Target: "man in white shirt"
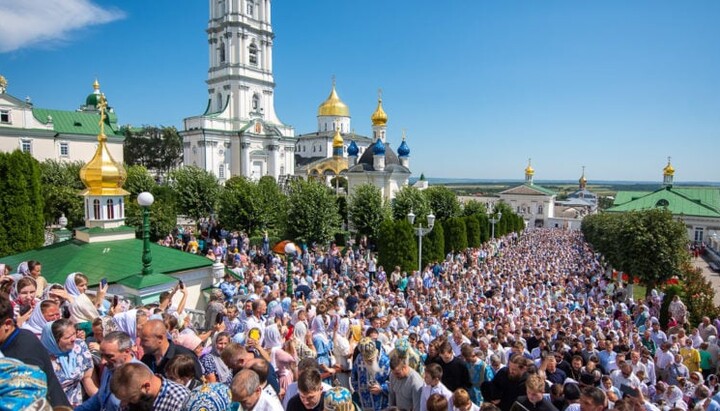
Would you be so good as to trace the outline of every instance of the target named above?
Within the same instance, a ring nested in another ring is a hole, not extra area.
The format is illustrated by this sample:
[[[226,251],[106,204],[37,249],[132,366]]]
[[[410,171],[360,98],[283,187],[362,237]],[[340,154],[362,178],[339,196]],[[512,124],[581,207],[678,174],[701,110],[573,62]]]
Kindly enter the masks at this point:
[[[241,404],[244,411],[284,411],[283,406],[277,398],[269,395],[263,389],[258,375],[255,371],[248,369],[244,369],[234,376],[231,388],[232,396],[233,401],[237,401]]]

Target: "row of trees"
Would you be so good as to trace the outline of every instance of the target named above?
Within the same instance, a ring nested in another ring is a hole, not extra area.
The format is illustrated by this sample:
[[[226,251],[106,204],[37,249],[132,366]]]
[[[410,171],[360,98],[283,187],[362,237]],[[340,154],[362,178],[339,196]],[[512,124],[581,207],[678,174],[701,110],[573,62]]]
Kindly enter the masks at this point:
[[[178,213],[197,220],[214,214],[226,229],[246,231],[250,236],[260,236],[267,230],[273,238],[289,238],[299,242],[324,244],[332,240],[343,242],[350,233],[343,228],[351,227],[358,238],[366,236],[368,244],[379,251],[380,258],[387,265],[400,265],[407,269],[416,266],[417,240],[405,218],[411,210],[417,215],[417,222],[427,225],[426,216],[432,211],[437,217],[434,231],[425,238],[423,247],[424,261],[440,260],[449,251],[478,246],[489,238],[490,228],[484,204],[472,201],[461,207],[454,193],[441,185],[421,192],[413,187],[404,187],[392,203],[384,202],[380,190],[369,184],[360,186],[350,198],[337,197],[331,188],[315,180],[294,180],[281,188],[273,178],[267,176],[255,181],[240,177],[233,177],[221,186],[211,173],[193,166],[170,170],[164,182],[159,184],[144,165],[129,165],[124,188],[131,193],[126,203],[126,225],[141,227],[141,212],[135,200],[140,192],[149,191],[155,196],[151,217],[151,235],[153,239],[164,238],[175,226]],[[4,243],[1,254],[18,252],[41,245],[44,224],[57,222],[62,213],[67,217],[70,228],[84,225],[83,200],[78,194],[85,187],[78,175],[83,164],[51,161],[39,163],[27,154],[16,152],[3,155],[5,193],[12,193],[13,199],[2,204],[31,204],[37,220],[33,225],[22,219],[15,219],[9,224],[23,230],[34,227],[35,238],[23,234],[24,241],[15,241],[13,235],[2,235]],[[503,211],[503,217],[494,229],[497,236],[523,228],[523,220],[502,203],[496,211]],[[20,198],[27,189],[34,196],[31,202]]]
[[[612,267],[639,279],[641,283],[647,287],[648,293],[659,284],[663,284],[672,277],[681,275],[681,268],[688,258],[686,229],[683,223],[673,219],[672,214],[666,209],[657,208],[648,210],[625,213],[604,213],[588,216],[583,220],[581,229],[586,239],[596,251],[601,253]]]
[[[447,253],[462,251],[469,247],[478,247],[491,237],[491,226],[485,205],[473,200],[461,205],[452,191],[443,186],[435,186],[423,191],[410,187],[405,187],[399,192],[390,206],[390,217],[382,220],[379,225],[371,224],[363,224],[363,220],[354,214],[359,199],[360,189],[371,192],[376,204],[381,197],[379,189],[370,185],[360,187],[350,199],[350,220],[359,232],[377,243],[379,263],[389,269],[399,265],[403,270],[409,271],[418,267],[418,239],[414,229],[407,220],[407,215],[411,210],[416,216],[415,223],[427,227],[427,215],[432,211],[436,218],[433,229],[422,239],[422,266],[438,261],[442,261]],[[502,218],[496,223],[495,230],[496,237],[502,236],[513,231],[518,232],[524,228],[524,222],[521,216],[516,215],[509,206],[499,202],[492,213],[502,212]],[[384,214],[379,212],[374,213],[365,212],[376,216]]]
[[[609,213],[592,215],[585,218],[582,224],[582,231],[587,241],[599,252],[613,268],[626,273],[631,281],[635,280],[645,287],[648,294],[655,288],[663,289],[666,295],[661,311],[661,324],[666,325],[669,318],[668,306],[673,296],[678,295],[685,302],[688,312],[688,320],[690,324],[698,324],[703,316],[715,317],[720,315],[720,308],[714,304],[714,290],[710,281],[705,278],[701,270],[691,264],[687,246],[687,235],[685,225],[682,221],[675,220],[669,211],[661,208],[627,213]],[[668,281],[676,277],[677,281]]]

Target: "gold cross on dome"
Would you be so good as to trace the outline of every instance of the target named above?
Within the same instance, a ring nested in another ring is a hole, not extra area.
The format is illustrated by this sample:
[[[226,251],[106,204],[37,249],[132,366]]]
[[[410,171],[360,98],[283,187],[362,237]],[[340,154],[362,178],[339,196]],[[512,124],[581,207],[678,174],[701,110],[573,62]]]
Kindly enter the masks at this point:
[[[104,121],[105,123],[106,115],[107,101],[103,93],[101,93],[98,99],[98,103],[97,107],[100,112],[100,122],[99,120],[100,134],[104,136]]]

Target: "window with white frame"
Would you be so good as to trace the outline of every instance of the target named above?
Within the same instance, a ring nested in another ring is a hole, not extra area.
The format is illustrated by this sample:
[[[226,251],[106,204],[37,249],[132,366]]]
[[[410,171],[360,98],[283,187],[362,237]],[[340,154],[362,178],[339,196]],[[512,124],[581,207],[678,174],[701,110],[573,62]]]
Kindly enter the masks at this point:
[[[252,0],[248,0],[246,9],[247,13],[248,16],[253,17],[254,15],[254,3]]]
[[[218,178],[223,179],[225,178],[225,169],[224,164],[220,164],[219,167],[218,174]]]
[[[68,157],[69,155],[69,143],[65,142],[61,142],[59,145],[59,150],[61,158],[62,157]]]
[[[252,65],[257,65],[258,63],[258,49],[256,45],[257,44],[252,43],[249,47],[249,63]]]
[[[22,139],[21,142],[21,151],[24,152],[28,153],[32,153],[32,141],[28,139]]]
[[[0,123],[10,123],[10,110],[8,110],[2,109],[4,110],[0,110]]]

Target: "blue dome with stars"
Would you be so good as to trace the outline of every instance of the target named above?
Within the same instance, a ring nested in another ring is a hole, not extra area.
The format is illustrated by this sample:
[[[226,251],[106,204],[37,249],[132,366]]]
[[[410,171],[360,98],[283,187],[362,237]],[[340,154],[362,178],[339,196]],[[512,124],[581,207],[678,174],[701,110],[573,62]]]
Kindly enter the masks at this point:
[[[373,146],[373,151],[374,155],[385,155],[386,150],[385,145],[379,137],[376,142]]]
[[[401,144],[398,148],[397,151],[398,157],[408,157],[410,153],[410,150],[405,140],[403,140]]]
[[[349,146],[348,145],[347,152],[348,156],[357,156],[359,152],[359,149],[355,141],[353,140]]]

